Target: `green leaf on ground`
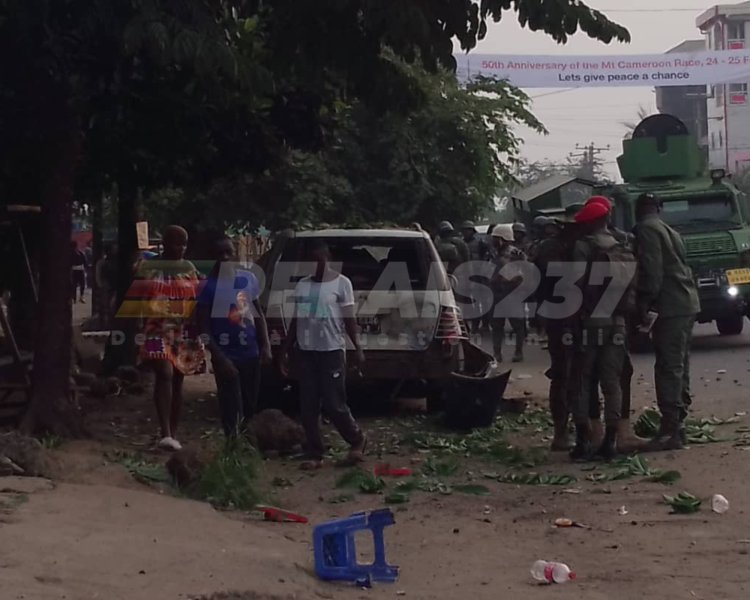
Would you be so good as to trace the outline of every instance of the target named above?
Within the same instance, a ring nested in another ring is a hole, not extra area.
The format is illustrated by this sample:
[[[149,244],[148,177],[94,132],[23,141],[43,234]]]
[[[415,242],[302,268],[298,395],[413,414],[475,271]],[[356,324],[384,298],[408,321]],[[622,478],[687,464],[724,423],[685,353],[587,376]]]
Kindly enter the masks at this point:
[[[165,483],[170,481],[170,476],[163,464],[150,462],[140,454],[131,454],[127,452],[116,452],[108,456],[109,459],[118,462],[138,481],[145,484],[156,483]]]
[[[500,476],[497,480],[502,483],[508,483],[526,485],[568,485],[577,481],[574,476],[565,474],[558,475],[550,474],[526,473],[515,473],[511,472]]]
[[[702,501],[693,495],[687,492],[681,492],[675,496],[667,495],[663,495],[664,502],[669,505],[675,514],[691,514],[699,511]]]
[[[367,494],[375,494],[380,492],[387,486],[383,479],[361,469],[354,469],[344,474],[336,481],[335,486],[337,489],[346,488],[356,488],[360,491]]]
[[[425,462],[421,468],[425,475],[439,477],[449,477],[455,475],[459,468],[459,463],[455,460],[447,460],[441,461],[431,456]]]
[[[634,433],[640,437],[647,438],[651,438],[656,436],[659,430],[661,421],[661,415],[656,409],[646,409],[638,418],[634,426]]]
[[[408,493],[402,492],[393,492],[385,496],[385,504],[404,504],[410,502],[410,497]]]
[[[414,478],[408,480],[402,481],[395,485],[395,491],[401,492],[408,493],[419,489],[419,481]]]
[[[483,496],[490,495],[490,490],[486,486],[475,484],[467,484],[463,485],[453,486],[453,489],[457,492],[465,494],[472,495]]]
[[[661,471],[655,474],[650,476],[647,480],[650,482],[657,483],[672,484],[681,479],[681,472],[674,470],[670,470],[668,471]]]

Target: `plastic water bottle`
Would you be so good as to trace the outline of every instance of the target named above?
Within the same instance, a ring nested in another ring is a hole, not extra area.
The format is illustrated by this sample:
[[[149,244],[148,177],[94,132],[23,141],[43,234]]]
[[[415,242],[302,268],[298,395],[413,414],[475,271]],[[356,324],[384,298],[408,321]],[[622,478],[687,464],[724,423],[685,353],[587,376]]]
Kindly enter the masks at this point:
[[[548,583],[556,583],[561,584],[576,578],[575,573],[571,571],[569,567],[563,563],[540,560],[536,560],[531,569],[531,575],[536,581]]]

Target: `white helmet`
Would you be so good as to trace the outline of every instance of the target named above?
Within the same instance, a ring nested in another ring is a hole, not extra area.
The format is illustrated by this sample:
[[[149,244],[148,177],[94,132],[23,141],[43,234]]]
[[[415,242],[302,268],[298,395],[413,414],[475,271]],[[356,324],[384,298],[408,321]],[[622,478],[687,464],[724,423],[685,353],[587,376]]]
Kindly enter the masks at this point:
[[[500,224],[495,226],[491,233],[491,237],[500,238],[508,242],[514,242],[514,235],[513,228],[511,224]]]

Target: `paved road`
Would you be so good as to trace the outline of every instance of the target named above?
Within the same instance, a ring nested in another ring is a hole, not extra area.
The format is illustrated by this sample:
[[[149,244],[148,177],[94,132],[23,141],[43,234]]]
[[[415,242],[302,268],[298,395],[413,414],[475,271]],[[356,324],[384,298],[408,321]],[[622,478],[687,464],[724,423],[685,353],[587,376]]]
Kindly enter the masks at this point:
[[[692,390],[695,396],[694,407],[698,412],[726,416],[737,411],[750,410],[750,399],[747,394],[750,387],[750,323],[746,323],[745,333],[738,336],[720,336],[713,324],[698,325],[695,329],[692,349],[691,374]],[[526,351],[526,360],[520,364],[504,363],[513,370],[509,395],[521,395],[526,391],[537,397],[547,398],[548,380],[543,375],[549,363],[548,354],[536,343],[533,334]],[[653,353],[635,353],[633,359],[635,372],[633,408],[639,410],[654,403],[655,399],[653,383]],[[488,351],[491,347],[490,336],[485,333],[481,344]],[[512,340],[506,352],[507,357],[512,356]]]

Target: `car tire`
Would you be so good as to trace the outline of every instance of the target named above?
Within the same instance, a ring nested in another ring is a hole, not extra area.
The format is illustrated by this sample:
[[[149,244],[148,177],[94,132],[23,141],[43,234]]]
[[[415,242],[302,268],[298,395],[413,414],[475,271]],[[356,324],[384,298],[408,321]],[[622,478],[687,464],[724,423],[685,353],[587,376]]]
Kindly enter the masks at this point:
[[[736,315],[736,316],[719,319],[716,320],[716,324],[719,334],[723,336],[738,335],[742,333],[744,326],[744,315]]]

